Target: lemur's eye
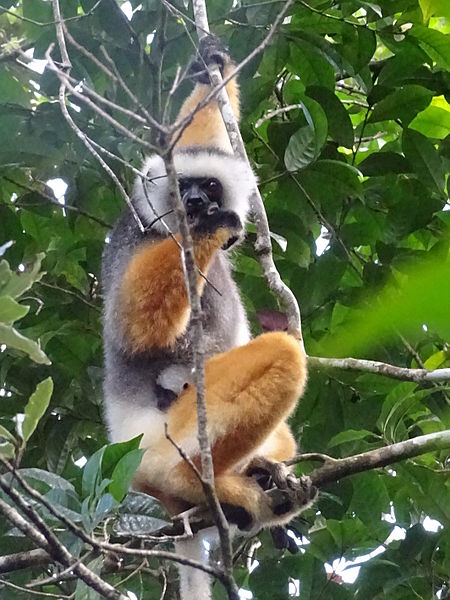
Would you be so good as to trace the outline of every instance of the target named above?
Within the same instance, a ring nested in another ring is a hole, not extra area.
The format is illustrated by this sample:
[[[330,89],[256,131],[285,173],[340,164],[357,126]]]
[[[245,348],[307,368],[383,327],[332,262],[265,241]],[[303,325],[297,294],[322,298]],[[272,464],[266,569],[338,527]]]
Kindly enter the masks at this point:
[[[211,200],[217,201],[221,199],[223,190],[221,183],[216,178],[211,178],[206,181],[203,187]]]

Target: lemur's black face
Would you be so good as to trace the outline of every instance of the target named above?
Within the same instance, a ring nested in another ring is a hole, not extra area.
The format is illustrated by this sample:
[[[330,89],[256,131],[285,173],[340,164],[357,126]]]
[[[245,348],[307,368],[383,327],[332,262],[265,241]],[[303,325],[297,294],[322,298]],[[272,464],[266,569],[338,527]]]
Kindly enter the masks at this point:
[[[223,204],[223,187],[219,180],[215,178],[205,178],[189,177],[189,178],[179,178],[179,187],[182,200],[185,207],[189,222],[193,224],[199,220],[203,215],[210,215],[219,210]]]

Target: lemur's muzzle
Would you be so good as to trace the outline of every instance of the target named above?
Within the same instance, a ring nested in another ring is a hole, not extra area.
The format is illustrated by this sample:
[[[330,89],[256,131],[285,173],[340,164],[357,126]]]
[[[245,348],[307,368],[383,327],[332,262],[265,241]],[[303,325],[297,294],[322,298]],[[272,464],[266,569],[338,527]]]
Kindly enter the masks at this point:
[[[198,184],[194,183],[189,188],[182,196],[182,200],[185,207],[189,222],[194,225],[203,214],[210,215],[219,209],[219,204],[216,202],[211,200]]]

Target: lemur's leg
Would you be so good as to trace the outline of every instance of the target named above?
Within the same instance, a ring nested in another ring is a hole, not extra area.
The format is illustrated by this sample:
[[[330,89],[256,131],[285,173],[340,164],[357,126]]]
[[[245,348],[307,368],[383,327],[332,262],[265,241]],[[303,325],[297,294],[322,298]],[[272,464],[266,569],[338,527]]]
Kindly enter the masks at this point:
[[[240,464],[245,463],[262,448],[270,452],[268,438],[275,440],[274,455],[282,457],[280,443],[284,437],[288,444],[287,453],[295,453],[295,446],[287,430],[281,424],[293,409],[304,388],[306,377],[306,363],[305,356],[296,340],[287,334],[279,332],[262,335],[246,345],[216,356],[206,362],[205,372],[207,418],[216,478],[216,488],[219,500],[223,503],[241,507],[251,516],[252,520],[263,524],[284,522],[292,517],[292,500],[281,494],[267,495],[254,480],[238,473]],[[168,431],[173,440],[191,455],[195,463],[199,464],[198,445],[196,441],[197,426],[195,400],[195,390],[191,387],[172,405],[167,414]],[[191,467],[179,457],[172,469],[166,474],[167,492],[192,504],[204,503],[203,490]],[[308,502],[313,496],[307,491],[297,500]],[[172,452],[174,461],[177,451],[173,447]]]

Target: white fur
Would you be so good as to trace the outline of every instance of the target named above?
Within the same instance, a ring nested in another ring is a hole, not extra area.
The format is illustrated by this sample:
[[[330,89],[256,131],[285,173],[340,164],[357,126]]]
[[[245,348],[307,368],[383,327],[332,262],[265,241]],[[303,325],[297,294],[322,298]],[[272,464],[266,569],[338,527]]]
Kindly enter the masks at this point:
[[[173,364],[162,370],[158,376],[157,381],[158,384],[165,389],[169,390],[179,395],[186,383],[188,384],[192,382],[193,377],[191,368],[185,365],[177,364]]]
[[[224,208],[236,212],[244,224],[249,208],[249,199],[256,182],[255,177],[250,168],[241,160],[232,156],[211,150],[191,151],[177,151],[174,155],[174,165],[179,177],[213,177],[219,179],[224,189]],[[133,192],[133,199],[136,209],[147,226],[168,210],[168,185],[164,161],[159,155],[151,155],[145,161],[141,171],[153,181],[145,181],[145,186],[142,178],[137,178]],[[154,223],[154,228],[163,233],[167,232],[166,226],[173,232],[177,230],[174,215],[170,214]]]
[[[178,566],[180,577],[180,590],[181,600],[211,600],[211,582],[208,574],[198,569],[184,565],[179,564]],[[176,553],[192,560],[195,560],[207,565],[209,561],[209,554],[205,547],[204,536],[197,534],[192,539],[179,541],[175,543],[175,549]]]

